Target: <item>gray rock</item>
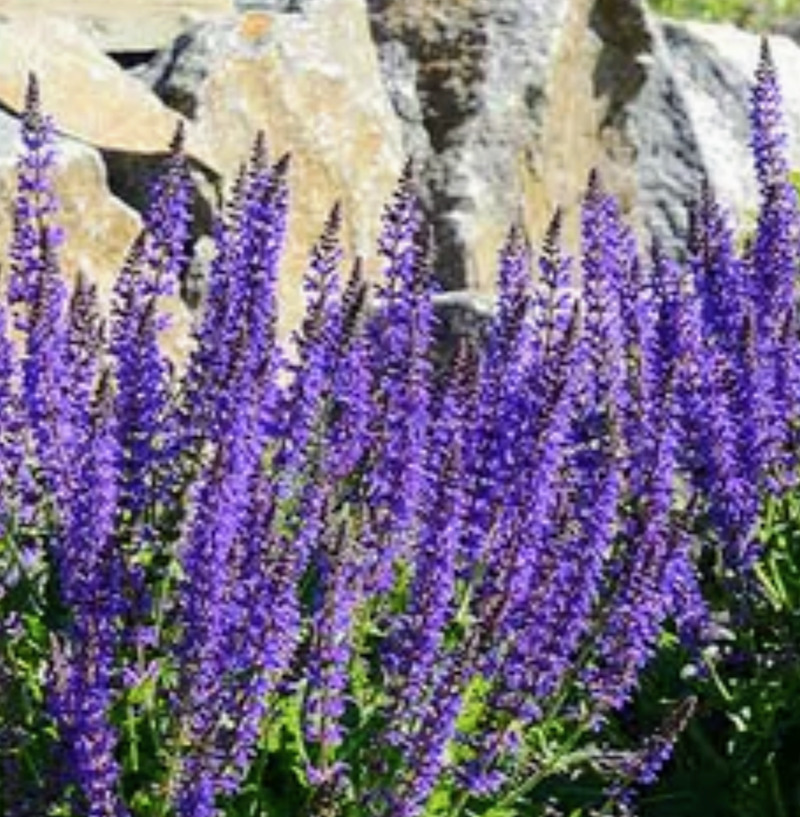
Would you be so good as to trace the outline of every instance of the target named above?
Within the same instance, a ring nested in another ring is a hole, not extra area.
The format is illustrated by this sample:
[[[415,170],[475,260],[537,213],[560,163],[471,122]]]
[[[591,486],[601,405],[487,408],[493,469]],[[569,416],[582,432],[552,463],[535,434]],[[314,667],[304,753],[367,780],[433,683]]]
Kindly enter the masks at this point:
[[[438,276],[447,289],[488,283],[474,244],[482,242],[481,226],[489,221],[497,225],[488,239],[495,246],[519,209],[524,193],[518,171],[519,157],[540,134],[543,99],[548,96],[549,66],[571,4],[568,0],[529,3],[522,0],[477,0],[456,4],[435,0],[369,0],[373,35],[378,46],[385,81],[396,111],[404,124],[404,145],[418,166],[426,205],[432,218],[438,253]]]
[[[733,27],[657,20],[640,0],[331,0],[184,0],[170,5],[170,28],[183,32],[148,65],[133,72],[157,93],[153,94],[98,51],[96,38],[84,35],[93,22],[112,15],[115,31],[127,30],[134,3],[86,2],[74,16],[83,34],[67,36],[58,20],[23,13],[23,0],[10,0],[0,75],[0,101],[12,111],[19,107],[21,68],[39,71],[49,108],[66,131],[103,151],[111,191],[138,209],[142,203],[141,180],[168,142],[178,111],[186,117],[189,143],[208,202],[214,202],[246,153],[256,130],[263,127],[276,154],[292,149],[296,236],[287,287],[295,287],[308,249],[334,199],[343,198],[349,244],[355,253],[367,256],[367,271],[379,268],[371,253],[380,211],[407,152],[414,159],[424,204],[432,220],[438,251],[437,276],[446,289],[493,290],[497,252],[511,222],[519,222],[536,243],[557,204],[565,208],[565,239],[574,249],[582,189],[589,169],[596,166],[636,226],[675,249],[682,245],[687,208],[704,178],[746,224],[757,203],[748,145],[749,90],[759,50],[758,38]],[[771,42],[783,83],[790,132],[800,134],[800,87],[790,82],[800,65],[800,46],[777,36]],[[42,8],[67,13],[69,0],[43,0]],[[798,141],[792,140],[792,163],[800,168]],[[197,223],[207,227],[209,206]]]
[[[234,7],[239,13],[254,12],[302,12],[307,6],[310,0],[233,0]]]
[[[69,19],[94,40],[103,51],[117,55],[147,54],[166,46],[191,24],[233,11],[233,0],[144,0],[31,0],[1,0],[0,14],[12,19],[23,19],[32,17],[61,18]]]
[[[477,292],[468,290],[448,291],[433,296],[433,305],[435,318],[434,341],[434,362],[438,371],[447,371],[451,365],[461,344],[466,343],[476,349],[480,349],[485,342],[496,307],[494,299]]]
[[[635,226],[647,237],[656,236],[674,252],[683,245],[688,207],[706,178],[722,201],[746,221],[757,205],[749,150],[748,97],[759,50],[758,37],[730,26],[661,21],[649,13],[643,0],[476,0],[455,4],[439,0],[367,0],[385,82],[402,125],[406,150],[415,158],[438,247],[438,275],[445,288],[473,287],[487,292],[493,285],[495,251],[511,221],[522,221],[532,236],[541,235],[553,205],[566,206],[568,237],[574,245],[582,184],[589,169],[595,165]],[[800,48],[780,36],[771,43],[783,81],[790,128],[800,134],[800,94],[788,81],[800,67]]]
[[[604,42],[594,71],[598,92],[608,95],[609,103],[601,128],[609,161],[630,173],[632,186],[629,207],[635,223],[671,250],[677,249],[685,233],[687,221],[687,205],[698,192],[704,172],[696,126],[687,105],[686,96],[688,90],[685,78],[677,71],[662,25],[646,12],[642,4],[618,0],[598,0],[592,15],[593,24]]]
[[[663,21],[656,40],[653,65],[641,92],[629,103],[619,127],[636,147],[637,207],[642,225],[676,249],[681,244],[686,225],[686,205],[696,196],[701,180],[705,178],[720,200],[737,216],[740,227],[748,228],[757,207],[757,192],[750,149],[749,109],[752,84],[759,53],[760,37],[728,25],[717,25],[688,22]],[[788,131],[800,137],[800,94],[789,80],[800,67],[800,48],[784,37],[773,37],[770,43],[784,91],[785,115]],[[800,142],[795,138],[789,140],[792,165],[800,166]]]
[[[230,51],[237,24],[231,17],[212,25],[201,24],[191,27],[176,37],[169,47],[159,51],[151,61],[135,71],[136,76],[146,85],[150,87],[165,104],[189,119],[196,118],[198,102],[198,90],[213,72],[216,66]]]

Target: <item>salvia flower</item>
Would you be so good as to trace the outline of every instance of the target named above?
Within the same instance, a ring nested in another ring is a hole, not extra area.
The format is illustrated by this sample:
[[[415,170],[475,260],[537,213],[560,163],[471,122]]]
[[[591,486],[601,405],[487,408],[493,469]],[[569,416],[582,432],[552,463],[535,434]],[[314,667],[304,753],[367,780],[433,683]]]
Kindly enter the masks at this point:
[[[424,483],[423,465],[429,420],[432,379],[431,349],[433,316],[428,233],[422,223],[421,203],[415,190],[409,165],[402,177],[393,201],[386,211],[379,249],[385,260],[384,283],[377,291],[374,314],[367,327],[370,350],[371,391],[375,406],[370,434],[375,455],[368,478],[371,537],[367,550],[375,565],[373,583],[376,590],[384,590],[391,579],[394,564],[401,551],[402,532],[414,524],[415,509]]]
[[[66,288],[61,277],[58,260],[58,249],[61,239],[60,231],[55,222],[58,204],[53,185],[54,157],[54,132],[51,120],[41,112],[38,84],[33,75],[29,81],[22,120],[23,152],[18,165],[11,248],[11,272],[8,288],[8,301],[13,314],[15,327],[23,333],[23,341],[21,399],[33,440],[37,461],[47,486],[60,502],[66,498],[70,479],[72,434],[63,398],[66,333]]]
[[[123,566],[114,539],[114,524],[117,510],[116,453],[117,438],[107,377],[101,386],[90,429],[77,446],[79,478],[66,508],[62,545],[57,555],[62,598],[72,618],[61,655],[57,656],[51,690],[50,709],[58,727],[67,762],[67,775],[78,787],[89,817],[121,817],[128,813],[120,798],[119,786],[120,770],[115,754],[117,735],[110,716],[115,693],[115,665],[119,636]]]
[[[18,328],[25,329],[31,319],[27,312],[39,298],[40,279],[44,277],[48,263],[48,254],[61,243],[61,232],[55,221],[58,205],[52,179],[55,163],[54,127],[51,119],[42,112],[38,80],[31,74],[28,82],[21,124],[23,151],[17,167],[17,189],[13,217],[13,231],[10,251],[11,267],[8,296],[9,302],[15,309],[15,322]]]
[[[789,181],[777,78],[765,45],[751,101],[760,215],[750,247],[739,252],[728,217],[706,188],[692,211],[687,257],[680,265],[656,247],[647,260],[595,172],[582,201],[580,255],[573,260],[561,247],[561,214],[554,217],[537,260],[521,227],[513,228],[499,253],[499,299],[484,343],[464,343],[450,372],[434,374],[433,245],[409,165],[385,214],[379,244],[383,276],[369,305],[360,261],[346,285],[340,281],[342,212],[335,206],[306,269],[306,318],[285,349],[278,335],[278,278],[289,216],[288,157],[272,164],[260,135],[213,230],[216,252],[186,374],[178,380],[162,348],[163,302],[186,272],[191,246],[190,169],[179,131],[114,290],[107,333],[92,286],[77,276],[70,301],[59,268],[52,125],[40,109],[36,82],[28,88],[12,239],[7,310],[0,310],[0,504],[3,563],[17,561],[1,580],[3,703],[23,689],[33,711],[0,730],[16,789],[25,789],[27,748],[55,746],[60,774],[47,775],[47,794],[20,792],[18,813],[49,797],[44,811],[119,817],[152,809],[193,817],[272,810],[273,784],[319,817],[355,813],[412,817],[444,809],[465,814],[518,803],[550,768],[539,748],[567,735],[577,752],[550,754],[558,765],[582,758],[612,781],[619,804],[658,775],[695,704],[689,701],[638,749],[607,753],[609,716],[631,702],[667,628],[694,650],[708,638],[712,604],[761,554],[756,538],[764,498],[795,483],[800,355],[795,285],[800,214]],[[45,704],[27,692],[41,678]],[[5,609],[21,594],[26,610]]]
[[[751,144],[757,178],[762,191],[766,191],[776,183],[780,183],[787,178],[789,168],[786,155],[787,137],[783,124],[782,97],[768,39],[764,37],[761,42],[761,52],[755,76],[755,84],[751,92]]]
[[[21,477],[20,470],[23,464],[24,447],[22,437],[25,427],[20,405],[17,360],[16,353],[8,333],[6,310],[0,307],[0,536],[4,533],[20,497],[15,496],[17,482]]]

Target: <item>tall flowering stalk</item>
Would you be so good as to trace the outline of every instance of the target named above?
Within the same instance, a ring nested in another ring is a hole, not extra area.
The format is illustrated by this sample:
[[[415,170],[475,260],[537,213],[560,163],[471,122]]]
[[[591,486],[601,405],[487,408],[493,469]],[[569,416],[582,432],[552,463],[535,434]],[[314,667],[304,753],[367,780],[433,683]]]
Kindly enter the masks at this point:
[[[64,404],[63,380],[66,337],[66,288],[60,276],[57,254],[62,234],[54,222],[58,207],[52,179],[55,162],[54,131],[52,121],[42,112],[38,84],[32,75],[28,84],[22,121],[23,152],[18,165],[12,236],[10,252],[11,272],[8,289],[8,301],[14,316],[14,327],[23,333],[22,380],[21,396],[38,466],[58,505],[65,503],[72,475],[72,434]]]
[[[115,284],[113,296],[110,348],[113,357],[117,389],[115,410],[120,422],[120,470],[123,476],[121,491],[121,512],[133,520],[158,500],[163,489],[157,484],[167,456],[175,456],[174,443],[164,438],[171,389],[169,366],[159,346],[159,335],[165,323],[158,298],[173,294],[188,263],[186,252],[191,218],[191,185],[186,158],[183,151],[183,130],[179,127],[173,140],[164,174],[152,188],[149,205],[144,217],[144,225]]]
[[[375,313],[367,328],[371,349],[371,389],[375,407],[370,431],[373,455],[368,484],[369,526],[367,556],[373,563],[372,585],[375,591],[386,591],[391,585],[396,561],[403,552],[403,531],[414,526],[416,505],[424,484],[423,461],[430,414],[430,395],[432,372],[429,354],[432,338],[433,316],[427,230],[422,221],[421,203],[415,190],[410,163],[402,176],[392,203],[385,212],[378,250],[385,261],[384,282],[377,290]]]
[[[205,439],[221,439],[228,431],[240,392],[253,377],[269,384],[272,392],[282,358],[275,343],[276,311],[276,286],[279,262],[285,235],[288,207],[287,176],[290,158],[286,155],[273,165],[269,163],[262,135],[256,140],[249,163],[239,176],[226,215],[215,224],[216,254],[211,266],[204,311],[195,334],[196,344],[183,380],[180,422],[184,430],[184,446],[192,446]],[[275,394],[265,399],[271,405],[280,398]]]
[[[217,248],[186,374],[176,383],[160,344],[163,296],[172,294],[189,261],[191,196],[187,160],[178,134],[114,291],[108,332],[91,285],[78,277],[70,301],[59,275],[51,178],[53,133],[31,82],[25,113],[7,311],[0,311],[0,554],[23,554],[0,583],[3,700],[30,700],[44,712],[0,729],[14,763],[0,763],[1,786],[36,787],[24,765],[28,725],[49,722],[48,740],[59,747],[60,771],[44,809],[100,816],[174,812],[178,817],[286,813],[326,817],[481,813],[534,806],[540,781],[588,764],[612,781],[611,798],[653,781],[695,705],[689,697],[651,738],[619,752],[611,720],[630,705],[667,629],[694,650],[702,645],[723,591],[758,558],[757,524],[766,493],[790,486],[795,468],[799,361],[794,281],[799,214],[788,181],[777,81],[765,46],[753,96],[754,151],[762,205],[752,245],[738,252],[727,216],[706,189],[693,209],[686,262],[678,265],[658,248],[642,257],[615,201],[592,173],[581,207],[581,256],[573,260],[562,250],[560,213],[555,216],[537,260],[522,229],[512,228],[499,256],[498,304],[484,343],[464,344],[451,371],[433,378],[432,244],[409,167],[385,213],[379,247],[384,269],[371,305],[360,261],[342,282],[341,210],[335,206],[307,265],[305,319],[285,349],[278,336],[277,280],[288,220],[288,158],[271,163],[259,136],[213,234]],[[19,333],[19,353],[5,330],[6,313]],[[12,608],[24,590],[24,615]],[[6,682],[26,696],[5,695]]]
[[[525,374],[522,350],[529,333],[526,325],[531,295],[530,249],[524,236],[518,228],[512,228],[500,253],[498,277],[498,309],[490,329],[486,350],[480,361],[480,372],[475,419],[468,430],[465,455],[468,459],[466,478],[472,480],[470,522],[463,569],[469,571],[488,560],[488,550],[492,545],[492,537],[486,534],[495,528],[508,484],[512,480],[516,461],[515,424],[520,417],[506,414],[514,407],[513,401],[500,400],[506,382],[524,380]]]
[[[19,509],[20,498],[18,488],[23,464],[24,448],[22,437],[25,429],[25,424],[21,409],[19,390],[18,365],[17,356],[9,334],[7,311],[0,305],[0,536],[3,536],[12,518]]]
[[[583,203],[582,222],[584,327],[582,338],[582,388],[571,430],[572,447],[565,475],[573,504],[562,506],[561,513],[574,514],[575,523],[562,532],[566,571],[570,571],[567,608],[570,612],[564,647],[574,652],[593,626],[593,612],[602,588],[605,563],[610,557],[618,526],[618,509],[623,490],[622,471],[625,465],[621,446],[624,375],[624,354],[618,283],[626,259],[622,255],[622,234],[615,203],[602,189],[597,175],[592,173]]]
[[[800,207],[796,190],[790,180],[786,132],[783,118],[781,93],[767,38],[762,41],[762,49],[751,99],[752,145],[761,200],[756,230],[749,259],[750,295],[755,323],[753,340],[762,370],[760,379],[762,387],[766,390],[762,431],[762,443],[773,470],[778,463],[778,452],[784,458],[777,472],[772,472],[775,487],[792,479],[791,474],[796,465],[796,458],[786,450],[791,446],[796,396],[785,393],[780,373],[788,369],[792,358],[797,356],[800,342],[795,332],[783,333],[782,328],[788,320],[791,324],[796,298],[796,279],[800,265]]]
[[[278,680],[292,654],[298,626],[291,587],[300,579],[304,560],[283,555],[271,532],[279,481],[260,472],[262,459],[284,425],[281,419],[283,398],[276,382],[280,357],[274,343],[275,305],[274,285],[286,216],[285,161],[269,166],[260,139],[233,203],[232,222],[221,228],[207,313],[198,335],[198,349],[184,381],[184,399],[196,397],[203,402],[184,404],[190,420],[197,422],[190,442],[206,460],[193,493],[193,511],[180,556],[185,578],[178,616],[181,634],[178,646],[181,702],[181,740],[185,750],[175,787],[175,801],[179,814],[214,814],[216,798],[238,785],[257,736],[257,719],[265,714],[263,697]],[[273,614],[253,616],[252,609],[271,599],[279,606]],[[234,730],[227,725],[227,712],[238,711],[244,721]]]
[[[219,448],[197,484],[192,497],[193,508],[181,557],[185,580],[179,607],[180,640],[177,646],[179,677],[178,696],[175,703],[180,715],[180,748],[182,753],[178,779],[175,783],[175,806],[179,815],[216,815],[215,800],[220,792],[221,771],[217,748],[217,735],[223,713],[221,707],[230,678],[230,662],[236,657],[229,652],[229,611],[236,578],[230,565],[246,512],[248,472],[244,442],[233,439],[231,445]]]
[[[117,438],[108,378],[103,381],[90,423],[77,447],[79,475],[65,513],[60,578],[61,596],[70,612],[71,621],[63,640],[57,645],[54,660],[50,708],[59,730],[66,760],[68,778],[78,786],[83,806],[90,817],[119,817],[128,813],[119,796],[120,769],[114,753],[118,736],[110,720],[110,710],[115,698],[116,652],[118,648],[124,569],[113,535],[117,507]]]

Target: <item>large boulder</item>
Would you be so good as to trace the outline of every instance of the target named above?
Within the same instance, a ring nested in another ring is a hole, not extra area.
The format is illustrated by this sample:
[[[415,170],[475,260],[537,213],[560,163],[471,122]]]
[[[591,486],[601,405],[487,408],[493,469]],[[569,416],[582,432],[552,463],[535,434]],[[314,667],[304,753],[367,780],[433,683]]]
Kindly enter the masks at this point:
[[[282,282],[283,327],[295,324],[302,308],[299,283],[310,248],[334,200],[342,200],[348,254],[366,256],[368,272],[379,268],[373,253],[380,215],[406,155],[412,155],[438,247],[437,274],[446,289],[493,289],[497,251],[511,222],[519,221],[536,242],[556,205],[566,209],[566,236],[574,247],[578,224],[577,211],[589,170],[596,166],[636,226],[677,249],[686,229],[686,208],[705,176],[723,201],[745,217],[754,209],[756,193],[749,160],[748,99],[759,39],[731,27],[657,20],[640,0],[325,0],[184,0],[169,5],[178,35],[146,65],[127,72],[103,51],[89,19],[106,14],[128,19],[129,5],[43,0],[35,5],[9,0],[0,15],[0,105],[11,114],[19,110],[28,70],[39,73],[45,104],[67,139],[91,149],[102,204],[132,214],[144,206],[147,179],[158,165],[177,121],[186,123],[189,151],[200,189],[199,232],[208,232],[211,211],[236,173],[258,130],[264,130],[273,156],[291,151],[292,219]],[[800,64],[800,49],[787,39],[773,38],[773,50],[784,85],[790,128],[800,129],[800,93],[788,82]],[[48,14],[59,9],[75,18],[69,23]]]
[[[186,123],[188,149],[201,190],[200,227],[208,230],[211,207],[219,204],[220,189],[231,182],[259,130],[265,130],[274,155],[292,151],[292,216],[282,287],[282,327],[295,325],[302,311],[301,278],[310,250],[335,200],[341,200],[346,217],[345,239],[352,255],[373,255],[381,209],[392,192],[403,161],[399,129],[383,89],[364,7],[356,0],[322,0],[301,15],[289,9],[267,13],[228,14],[219,21],[191,29],[170,46],[151,68],[156,88],[170,104],[165,104],[139,77],[123,71],[119,64],[102,52],[95,41],[73,22],[36,14],[23,14],[0,20],[0,104],[13,113],[19,114],[29,71],[38,74],[45,108],[54,118],[66,144],[83,144],[90,150],[95,169],[103,171],[102,183],[94,187],[99,213],[107,206],[122,206],[135,223],[136,214],[120,200],[140,211],[146,202],[147,181],[157,167],[179,120]],[[98,247],[96,263],[88,263],[92,276],[104,281],[115,274],[124,253],[110,254]],[[124,246],[131,237],[131,229],[116,231]],[[192,98],[191,110],[182,103]]]
[[[291,151],[291,208],[289,242],[281,277],[283,326],[294,324],[300,315],[300,279],[306,266],[310,246],[315,241],[334,202],[341,201],[344,217],[344,239],[350,255],[366,256],[370,270],[375,268],[375,246],[382,208],[393,191],[404,160],[399,124],[383,86],[363,0],[316,0],[301,4],[275,5],[275,11],[252,11],[194,28],[178,38],[172,47],[159,56],[142,76],[166,103],[182,113],[190,122],[195,143],[227,180],[233,179],[258,130],[263,130],[272,156]]]
[[[611,105],[603,129],[619,170],[628,172],[631,216],[646,237],[655,236],[680,255],[688,223],[688,208],[705,180],[723,204],[737,217],[739,225],[747,230],[757,207],[757,188],[752,168],[749,111],[754,75],[760,51],[760,37],[730,25],[643,18],[641,29],[649,35],[638,62],[642,70],[637,89],[619,104]],[[770,46],[784,91],[784,113],[789,132],[800,136],[800,92],[789,80],[800,67],[800,48],[785,37],[770,37]],[[605,50],[611,88],[631,73],[635,52],[629,47],[608,50],[614,29],[610,29]],[[800,168],[800,137],[789,141],[792,164]],[[599,0],[606,3],[627,4],[627,0]],[[598,70],[604,61],[601,53]]]
[[[571,35],[585,26],[587,11],[571,0],[528,2],[521,0],[469,0],[455,4],[446,0],[369,0],[371,22],[385,78],[396,110],[403,121],[405,145],[417,162],[436,236],[439,274],[447,288],[470,286],[487,289],[493,280],[496,251],[506,230],[521,208],[538,208],[545,171],[543,135],[548,127],[548,111],[553,101],[553,84]],[[582,103],[586,94],[571,86],[586,79],[574,69],[569,90],[576,104],[575,116],[563,126],[572,133],[581,133]]]
[[[630,154],[615,125],[616,113],[638,95],[646,82],[654,38],[651,21],[641,1],[625,0],[470,0],[456,4],[442,0],[369,0],[373,32],[395,108],[403,122],[406,147],[417,159],[439,249],[439,274],[446,287],[490,289],[494,281],[497,250],[511,222],[521,222],[533,236],[540,236],[557,205],[572,213],[579,203],[589,171],[597,166],[628,210],[636,205],[637,189]],[[567,217],[568,236],[575,238],[576,218]]]
[[[745,229],[751,226],[757,205],[757,190],[751,153],[749,109],[754,75],[760,51],[758,36],[729,25],[663,21],[663,55],[658,69],[666,93],[645,95],[631,108],[633,127],[630,137],[640,145],[637,160],[641,206],[644,224],[657,234],[680,236],[685,228],[684,203],[696,193],[699,178],[705,177],[721,201],[738,217],[739,224]],[[800,88],[792,81],[800,67],[800,47],[786,37],[770,37],[770,47],[781,82],[791,164],[800,169]],[[663,132],[657,122],[669,122],[670,130]],[[697,171],[690,176],[685,172],[688,166]]]
[[[643,237],[654,235],[675,250],[682,244],[687,222],[686,209],[705,177],[730,208],[746,217],[755,206],[755,184],[750,170],[748,117],[749,91],[759,51],[758,37],[730,26],[662,21],[652,15],[642,0],[467,0],[456,4],[443,0],[368,0],[384,78],[403,126],[405,147],[417,160],[439,248],[439,275],[446,287],[490,290],[494,280],[496,251],[511,221],[520,221],[534,238],[541,235],[555,205],[566,208],[567,236],[574,245],[578,221],[576,215],[588,171],[595,166]],[[792,129],[800,131],[800,94],[788,82],[800,66],[800,50],[786,38],[773,38],[773,52],[786,89],[786,113]]]
[[[3,0],[0,13],[8,18],[23,19],[31,16],[68,19],[76,25],[96,43],[103,51],[120,55],[148,54],[168,46],[172,40],[193,24],[230,12],[233,7],[233,0],[181,0],[175,2],[160,0],[42,0]]]
[[[45,105],[62,133],[102,149],[145,154],[163,151],[168,145],[179,118],[175,111],[167,107],[142,83],[122,70],[118,64],[100,50],[94,40],[72,21],[33,13],[0,18],[0,105],[12,111],[19,111],[22,105],[29,72],[35,72],[39,80]]]
[[[35,72],[42,90],[43,104],[62,135],[100,150],[107,168],[110,189],[140,212],[146,197],[143,191],[165,153],[182,116],[167,106],[143,83],[123,70],[117,62],[102,52],[94,40],[73,21],[42,14],[27,13],[0,19],[0,106],[17,115],[21,111],[29,74]],[[206,155],[188,127],[188,148],[201,180],[209,180],[203,187],[205,195],[213,199],[218,195],[214,187],[217,176],[208,164],[214,159]]]

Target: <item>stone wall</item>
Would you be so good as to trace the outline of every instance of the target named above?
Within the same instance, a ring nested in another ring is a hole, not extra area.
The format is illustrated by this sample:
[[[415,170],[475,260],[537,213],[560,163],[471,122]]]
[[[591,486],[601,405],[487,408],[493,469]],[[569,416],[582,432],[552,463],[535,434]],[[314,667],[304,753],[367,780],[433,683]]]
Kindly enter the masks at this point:
[[[200,196],[197,231],[202,235],[259,129],[264,131],[274,156],[291,150],[292,218],[282,286],[284,329],[295,322],[302,306],[298,286],[308,251],[334,201],[342,201],[349,256],[364,255],[369,275],[380,271],[373,250],[381,212],[406,156],[412,157],[438,248],[436,271],[445,288],[492,292],[496,252],[511,221],[521,222],[536,242],[556,205],[566,208],[567,235],[575,238],[580,197],[589,169],[597,166],[638,229],[679,247],[686,209],[704,176],[745,223],[754,206],[755,187],[748,163],[747,94],[758,51],[757,37],[731,27],[658,21],[639,0],[239,0],[237,11],[232,0],[141,0],[109,3],[96,0],[6,0],[0,12],[0,192],[0,245],[7,243],[18,115],[28,71],[39,75],[44,105],[58,123],[62,145],[60,186],[69,241],[64,250],[67,269],[85,269],[107,292],[138,222],[147,187],[178,121],[183,119]],[[800,92],[789,81],[800,67],[800,49],[789,38],[775,37],[772,48],[784,83],[790,129],[800,136]],[[793,161],[800,167],[800,139],[792,140]]]

